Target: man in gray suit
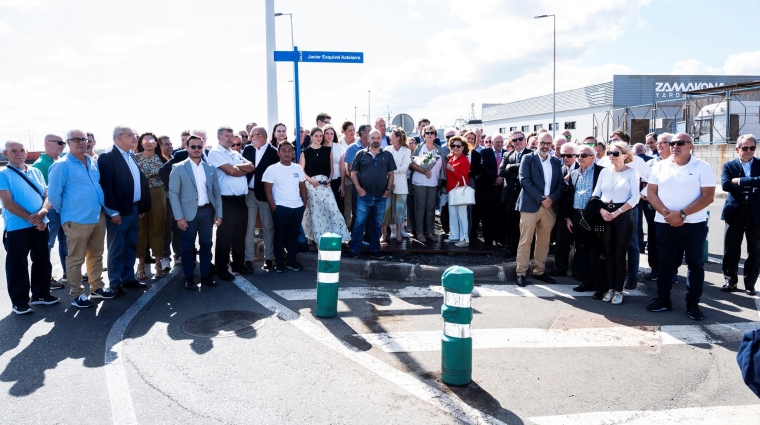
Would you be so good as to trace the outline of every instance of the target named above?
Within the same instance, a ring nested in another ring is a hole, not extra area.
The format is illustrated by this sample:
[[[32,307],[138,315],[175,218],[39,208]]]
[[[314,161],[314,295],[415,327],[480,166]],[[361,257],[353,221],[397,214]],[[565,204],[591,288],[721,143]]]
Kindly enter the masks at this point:
[[[561,169],[563,163],[555,156],[549,155],[552,145],[552,138],[550,133],[539,134],[538,150],[523,157],[519,171],[519,179],[522,189],[517,200],[516,209],[521,212],[520,223],[520,239],[517,251],[517,284],[525,287],[525,278],[529,265],[531,246],[535,234],[535,246],[533,275],[534,279],[549,283],[555,283],[554,279],[546,275],[544,265],[548,253],[551,233],[556,220],[556,211],[562,191],[565,185]]]
[[[185,280],[185,288],[189,290],[197,290],[197,285],[194,281],[194,253],[196,234],[199,240],[199,252],[201,283],[206,286],[217,286],[211,277],[211,253],[213,225],[219,226],[222,221],[222,206],[221,193],[215,169],[201,160],[203,152],[203,140],[196,136],[190,136],[187,142],[188,159],[173,165],[169,182],[169,196],[174,216],[181,233],[182,248],[181,252],[182,264]]]

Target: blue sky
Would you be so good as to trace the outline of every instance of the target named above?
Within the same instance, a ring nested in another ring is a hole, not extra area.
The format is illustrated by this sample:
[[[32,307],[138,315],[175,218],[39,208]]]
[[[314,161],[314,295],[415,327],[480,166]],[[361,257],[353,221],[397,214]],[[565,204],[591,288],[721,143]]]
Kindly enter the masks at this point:
[[[560,1],[431,0],[343,1],[275,0],[275,11],[293,14],[295,43],[303,50],[365,51],[365,63],[340,65],[304,64],[300,67],[303,120],[310,127],[317,112],[327,111],[337,123],[347,118],[366,122],[368,89],[371,93],[371,117],[406,112],[416,119],[424,116],[443,126],[468,113],[473,102],[479,116],[481,103],[504,102],[551,93],[552,19],[533,20],[534,15],[557,13],[557,90],[565,90],[611,80],[613,74],[727,74],[760,75],[760,52],[755,33],[760,14],[756,1],[612,0]],[[240,129],[248,122],[267,123],[264,41],[264,1],[208,0],[133,0],[125,2],[82,0],[0,0],[0,138],[28,142],[30,129],[38,149],[45,132],[62,133],[75,126],[95,133],[101,146],[111,145],[110,134],[116,124],[132,125],[136,130],[167,134],[178,144],[180,131],[188,127],[212,131],[223,124]],[[290,65],[278,64],[279,119],[293,129],[293,95]],[[277,18],[277,49],[290,49],[290,24],[287,16]]]

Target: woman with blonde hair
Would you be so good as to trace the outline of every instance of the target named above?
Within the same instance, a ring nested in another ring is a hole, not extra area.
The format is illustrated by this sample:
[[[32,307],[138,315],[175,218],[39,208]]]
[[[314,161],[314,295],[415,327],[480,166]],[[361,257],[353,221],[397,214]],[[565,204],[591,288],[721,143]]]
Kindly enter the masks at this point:
[[[616,141],[609,145],[607,153],[611,165],[603,169],[600,173],[592,196],[599,197],[603,205],[599,212],[604,222],[604,230],[602,238],[606,259],[606,279],[601,283],[606,286],[607,291],[603,296],[602,301],[618,305],[623,302],[623,287],[626,274],[626,260],[627,248],[633,232],[634,226],[632,209],[636,207],[640,198],[639,191],[639,172],[626,164],[633,162],[633,154],[626,142]],[[602,286],[598,291],[605,291]]]
[[[383,221],[381,243],[387,243],[388,239],[387,228],[391,224],[391,238],[395,237],[398,243],[402,242],[403,235],[402,228],[406,215],[406,210],[407,196],[409,192],[406,176],[407,171],[411,163],[411,152],[407,146],[407,139],[405,131],[401,128],[397,127],[391,131],[390,140],[391,144],[384,149],[390,152],[394,159],[396,166],[394,173],[393,187],[386,205],[385,216]]]

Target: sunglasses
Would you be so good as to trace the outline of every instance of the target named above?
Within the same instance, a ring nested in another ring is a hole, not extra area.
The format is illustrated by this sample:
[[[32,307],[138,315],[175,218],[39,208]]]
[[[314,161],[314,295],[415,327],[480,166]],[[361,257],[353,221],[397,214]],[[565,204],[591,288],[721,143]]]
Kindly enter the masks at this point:
[[[203,146],[201,145],[190,145],[189,144],[188,149],[199,150],[203,149]]]
[[[56,143],[61,146],[65,145],[65,142],[64,142],[60,140],[51,140],[50,142]]]
[[[619,157],[621,153],[620,151],[608,151],[607,154],[608,156]]]
[[[747,152],[749,150],[754,152],[756,150],[756,146],[745,146],[740,148],[742,151]]]
[[[526,139],[523,137],[517,137],[519,138],[515,138],[511,139],[513,143],[514,142],[520,142]]]
[[[428,135],[436,135],[436,132],[426,132],[423,134]]]
[[[84,143],[88,141],[88,139],[84,138],[73,138],[68,140],[74,143]]]
[[[453,148],[462,148],[462,145],[460,144],[454,144],[450,146]]]
[[[448,139],[452,138],[455,136],[453,135],[446,135],[445,138]]]
[[[561,154],[560,157],[565,158],[572,158],[578,156],[574,154]]]
[[[692,143],[691,142],[682,140],[675,140],[677,141],[673,141],[669,142],[669,146],[673,147],[673,146],[677,145],[679,146],[683,146],[688,143]]]
[[[490,141],[486,141],[483,143],[487,144],[491,144],[494,142]]]
[[[234,147],[240,146],[243,144],[241,143],[233,143],[232,146],[236,146]]]
[[[586,158],[594,156],[586,153],[580,153],[582,154],[578,154],[577,157],[585,159]]]

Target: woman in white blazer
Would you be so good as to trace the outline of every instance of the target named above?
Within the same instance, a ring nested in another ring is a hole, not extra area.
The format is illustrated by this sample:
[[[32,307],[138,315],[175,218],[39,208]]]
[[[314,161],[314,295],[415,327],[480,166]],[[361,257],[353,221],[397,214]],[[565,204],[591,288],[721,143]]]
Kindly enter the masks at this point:
[[[394,173],[393,188],[386,204],[386,209],[382,227],[382,231],[381,244],[387,244],[388,239],[388,226],[392,224],[391,238],[396,238],[397,242],[402,242],[403,233],[402,228],[406,214],[406,209],[408,189],[406,174],[411,162],[411,152],[407,145],[407,139],[404,129],[396,127],[391,131],[390,140],[391,144],[384,149],[391,153],[395,161],[396,167]]]

